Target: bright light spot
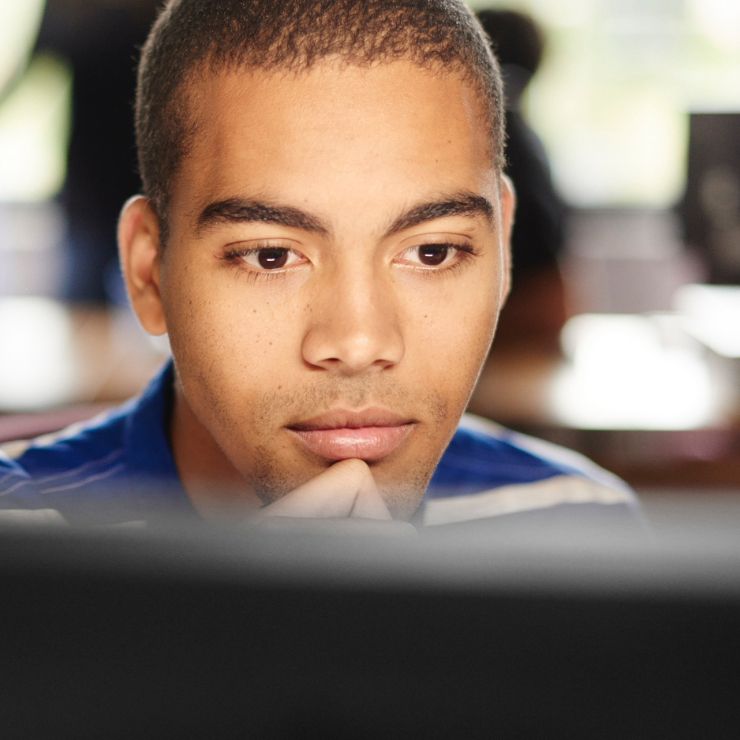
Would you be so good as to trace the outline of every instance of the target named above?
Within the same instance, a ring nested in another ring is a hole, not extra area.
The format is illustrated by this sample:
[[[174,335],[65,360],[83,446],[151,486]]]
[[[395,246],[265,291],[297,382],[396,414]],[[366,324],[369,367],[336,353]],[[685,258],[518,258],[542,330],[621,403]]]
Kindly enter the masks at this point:
[[[685,330],[718,354],[731,358],[740,358],[740,287],[730,286],[686,285],[677,290],[674,300],[675,309],[683,316]]]
[[[557,27],[566,27],[576,26],[588,22],[594,14],[595,8],[592,0],[531,0],[532,11],[536,11],[537,17],[548,26]],[[508,7],[512,3],[503,3]]]
[[[563,132],[553,150],[553,172],[559,186],[569,201],[582,207],[597,207],[612,204],[664,207],[678,199],[684,185],[685,152],[687,133],[687,117],[676,110],[675,101],[652,85],[642,88],[625,86],[591,93],[592,105],[583,107],[582,116],[572,124],[568,133]]]
[[[34,297],[0,298],[0,346],[2,350],[2,360],[0,364],[0,408],[9,411],[22,411],[45,408],[67,401],[74,386],[75,370],[71,347],[71,325],[67,314],[62,306],[49,299]]]
[[[555,380],[551,398],[556,418],[563,424],[578,428],[627,429],[691,429],[710,423],[714,417],[717,401],[708,368],[698,349],[689,342],[670,342],[663,338],[658,323],[650,318],[631,315],[591,315],[574,316],[564,327],[562,339],[564,349],[570,361]]]
[[[22,80],[0,106],[0,201],[42,201],[54,196],[62,186],[66,172],[66,153],[70,122],[72,73],[62,62],[52,56],[40,55],[33,60]]]
[[[740,3],[736,0],[691,0],[690,7],[693,17],[701,29],[718,47],[727,51],[734,51],[740,49]]]
[[[36,36],[44,5],[44,0],[3,0],[0,4],[0,90],[2,90],[22,64]]]

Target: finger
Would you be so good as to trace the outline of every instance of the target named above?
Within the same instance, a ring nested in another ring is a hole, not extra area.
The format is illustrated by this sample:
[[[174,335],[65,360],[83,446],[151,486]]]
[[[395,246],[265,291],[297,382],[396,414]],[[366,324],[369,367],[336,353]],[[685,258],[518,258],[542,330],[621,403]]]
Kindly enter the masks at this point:
[[[368,476],[372,482],[372,475],[366,463],[357,459],[348,459],[336,463],[319,475],[305,483],[263,509],[260,515],[267,516],[313,517],[323,518],[332,517],[348,517],[351,513],[360,490],[369,487]]]
[[[367,473],[363,478],[352,508],[349,516],[353,518],[363,519],[390,520],[392,517],[385,503],[380,494],[376,483],[371,471],[367,467]]]

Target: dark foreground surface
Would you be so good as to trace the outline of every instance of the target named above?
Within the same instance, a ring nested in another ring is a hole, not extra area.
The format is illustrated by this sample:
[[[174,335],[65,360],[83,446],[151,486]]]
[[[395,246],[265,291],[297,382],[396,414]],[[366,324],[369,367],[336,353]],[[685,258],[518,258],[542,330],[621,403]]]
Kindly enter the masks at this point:
[[[156,738],[552,738],[603,740],[737,738],[740,726],[740,545],[731,528],[655,547],[647,545],[551,543],[537,547],[457,538],[340,537],[213,530],[149,532],[0,529],[0,736],[5,740]]]

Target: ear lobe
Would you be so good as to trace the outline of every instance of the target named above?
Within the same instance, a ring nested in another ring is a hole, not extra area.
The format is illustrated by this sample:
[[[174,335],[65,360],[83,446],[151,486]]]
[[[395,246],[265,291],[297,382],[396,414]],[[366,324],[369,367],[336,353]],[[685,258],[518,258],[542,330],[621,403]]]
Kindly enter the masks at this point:
[[[164,316],[159,284],[160,250],[159,231],[157,218],[147,198],[140,196],[134,196],[124,205],[119,219],[118,232],[119,257],[129,299],[133,309],[144,329],[150,334],[159,335],[166,333],[167,329]]]
[[[502,174],[500,182],[501,226],[500,236],[502,248],[503,268],[503,274],[504,278],[501,297],[502,305],[508,296],[511,286],[511,265],[512,261],[511,248],[511,235],[514,223],[516,204],[516,193],[511,179],[506,175]]]

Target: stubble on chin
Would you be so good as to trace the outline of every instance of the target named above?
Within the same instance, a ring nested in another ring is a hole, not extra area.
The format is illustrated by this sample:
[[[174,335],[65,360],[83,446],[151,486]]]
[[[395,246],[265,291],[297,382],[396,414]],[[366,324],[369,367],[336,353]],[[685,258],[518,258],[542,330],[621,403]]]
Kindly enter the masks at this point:
[[[243,437],[243,430],[248,428],[252,443],[248,452],[238,461],[224,449],[265,506],[272,503],[317,475],[331,464],[292,447],[292,441],[280,434],[286,424],[310,418],[336,407],[359,408],[370,405],[380,405],[418,421],[410,447],[382,460],[370,464],[381,494],[394,518],[408,518],[418,506],[441,455],[456,425],[461,409],[452,411],[454,418],[450,417],[449,402],[438,391],[401,388],[391,378],[334,378],[330,381],[305,387],[298,392],[272,391],[252,401],[243,418],[235,415],[233,407],[217,406],[219,427],[233,431],[236,437]]]

